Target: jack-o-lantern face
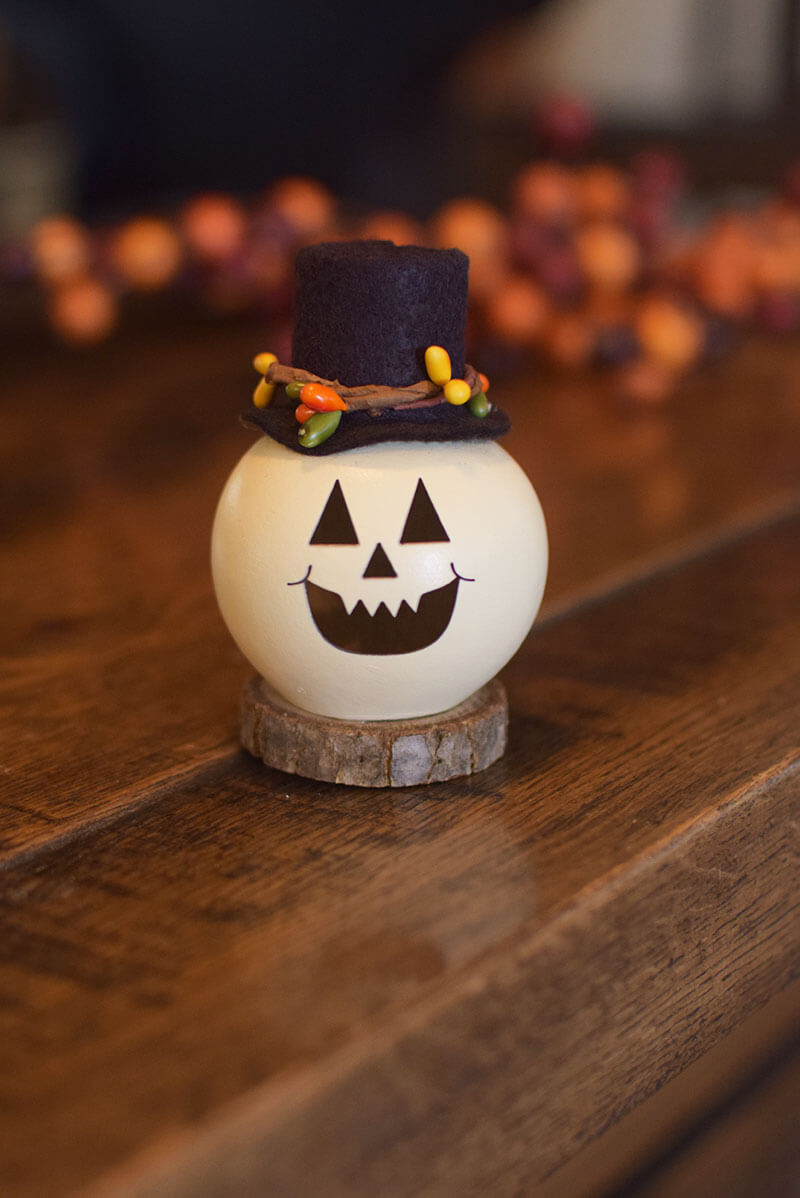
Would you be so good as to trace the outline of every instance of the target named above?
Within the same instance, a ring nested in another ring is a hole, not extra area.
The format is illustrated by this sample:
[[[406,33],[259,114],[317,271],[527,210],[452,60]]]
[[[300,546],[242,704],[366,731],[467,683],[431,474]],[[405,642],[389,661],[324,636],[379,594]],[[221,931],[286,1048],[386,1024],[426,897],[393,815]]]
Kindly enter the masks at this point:
[[[475,581],[459,574],[451,559],[452,580],[422,594],[415,609],[404,597],[394,614],[382,597],[372,614],[362,598],[349,612],[340,594],[312,580],[313,565],[309,566],[304,578],[288,585],[304,586],[310,612],[317,629],[328,643],[345,652],[378,655],[405,654],[427,648],[442,636],[451,620],[460,581]],[[450,540],[421,477],[417,483],[394,557],[403,571],[402,546],[419,544],[448,546]],[[343,491],[341,481],[337,478],[309,542],[311,546],[361,546]],[[382,542],[377,541],[361,574],[368,595],[377,585],[384,589],[386,581],[398,579],[399,575]]]
[[[236,466],[219,501],[212,543],[213,577],[221,612],[240,649],[265,680],[290,702],[321,715],[353,720],[396,719],[431,714],[454,706],[490,679],[515,652],[532,623],[541,598],[547,567],[547,540],[541,510],[531,484],[510,456],[494,442],[423,444],[382,443],[326,456],[303,456],[265,437],[256,443]]]

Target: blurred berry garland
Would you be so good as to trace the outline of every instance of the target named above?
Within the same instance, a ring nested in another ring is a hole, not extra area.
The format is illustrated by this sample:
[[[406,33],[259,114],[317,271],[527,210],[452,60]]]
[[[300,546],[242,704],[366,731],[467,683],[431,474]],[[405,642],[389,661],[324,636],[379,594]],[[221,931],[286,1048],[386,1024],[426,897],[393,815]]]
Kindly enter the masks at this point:
[[[470,354],[493,371],[531,351],[564,370],[579,370],[590,364],[606,368],[623,398],[641,405],[663,404],[685,373],[726,346],[730,329],[752,322],[782,333],[800,329],[800,168],[789,175],[782,192],[750,211],[722,210],[691,232],[682,231],[677,217],[686,197],[682,163],[670,153],[650,149],[635,156],[625,171],[604,163],[571,167],[555,161],[533,161],[513,181],[507,215],[478,198],[458,198],[446,204],[423,226],[401,212],[385,211],[350,220],[332,195],[318,181],[302,178],[283,178],[250,207],[222,193],[199,195],[170,217],[138,216],[110,229],[91,231],[70,216],[56,216],[38,223],[22,245],[7,245],[0,260],[6,279],[34,278],[41,287],[50,327],[66,342],[89,343],[106,339],[118,322],[125,293],[188,287],[209,309],[220,312],[263,311],[280,330],[272,342],[288,362],[292,261],[298,247],[315,240],[364,237],[463,249],[470,256]]]

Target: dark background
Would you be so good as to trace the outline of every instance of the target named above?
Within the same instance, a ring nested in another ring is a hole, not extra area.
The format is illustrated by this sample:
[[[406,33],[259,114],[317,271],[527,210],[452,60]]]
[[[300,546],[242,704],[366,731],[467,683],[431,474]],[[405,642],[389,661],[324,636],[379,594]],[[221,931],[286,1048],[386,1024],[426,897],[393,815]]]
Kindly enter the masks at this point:
[[[437,198],[445,172],[441,166],[458,158],[457,140],[439,96],[444,72],[470,38],[506,17],[537,8],[530,0],[435,2],[404,4],[294,0],[286,4],[226,0],[0,0],[0,16],[37,103],[49,103],[66,122],[77,160],[76,205],[84,215],[167,198],[199,188],[224,188],[247,193],[281,174],[299,172],[316,176],[341,195],[414,209]]]

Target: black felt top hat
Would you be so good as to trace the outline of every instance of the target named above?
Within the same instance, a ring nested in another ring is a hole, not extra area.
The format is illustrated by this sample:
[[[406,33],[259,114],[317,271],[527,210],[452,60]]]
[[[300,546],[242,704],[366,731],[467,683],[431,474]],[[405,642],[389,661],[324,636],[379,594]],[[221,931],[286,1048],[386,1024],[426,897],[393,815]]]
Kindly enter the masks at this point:
[[[510,427],[506,415],[486,402],[483,389],[486,382],[464,360],[464,332],[467,306],[468,258],[457,249],[440,250],[375,241],[321,243],[299,251],[296,261],[295,323],[290,368],[270,360],[254,397],[256,405],[243,416],[245,422],[298,452],[312,455],[335,452],[382,441],[488,440],[501,436]],[[430,346],[446,351],[453,380],[465,380],[470,392],[469,401],[447,401],[444,387],[430,378],[425,355]],[[319,385],[341,397],[341,416],[329,414],[308,422],[311,444],[304,446],[297,413],[298,401],[316,406],[316,393],[304,384]],[[334,424],[335,432],[315,445],[313,429]],[[262,368],[268,354],[256,366]]]

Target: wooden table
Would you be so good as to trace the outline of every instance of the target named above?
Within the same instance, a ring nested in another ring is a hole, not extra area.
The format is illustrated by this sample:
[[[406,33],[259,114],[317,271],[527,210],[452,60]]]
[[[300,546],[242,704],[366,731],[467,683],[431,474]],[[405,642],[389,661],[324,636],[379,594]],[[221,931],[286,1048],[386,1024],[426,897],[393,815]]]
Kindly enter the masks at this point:
[[[510,748],[502,762],[472,779],[391,793],[331,787],[266,770],[237,749],[235,706],[245,668],[215,612],[207,561],[210,520],[223,480],[250,441],[234,417],[253,383],[248,359],[261,346],[255,330],[165,321],[84,354],[14,338],[4,370],[0,447],[4,488],[0,706],[0,1191],[5,1195],[249,1195],[602,1193],[624,1182],[630,1193],[716,1193],[726,1160],[732,1194],[756,1160],[797,1173],[800,1136],[800,865],[800,684],[800,345],[753,342],[691,380],[667,412],[639,415],[617,410],[596,380],[526,378],[506,386],[504,399],[516,422],[507,445],[535,482],[551,528],[552,570],[542,619],[504,676],[511,700]]]

